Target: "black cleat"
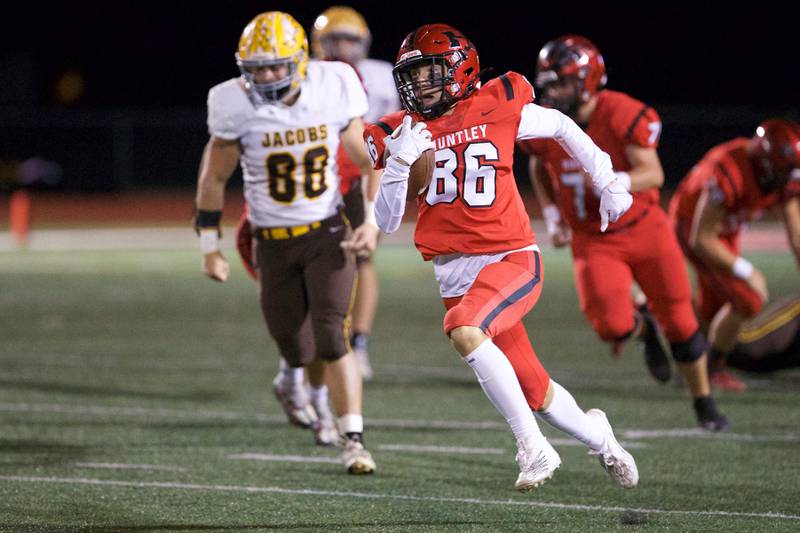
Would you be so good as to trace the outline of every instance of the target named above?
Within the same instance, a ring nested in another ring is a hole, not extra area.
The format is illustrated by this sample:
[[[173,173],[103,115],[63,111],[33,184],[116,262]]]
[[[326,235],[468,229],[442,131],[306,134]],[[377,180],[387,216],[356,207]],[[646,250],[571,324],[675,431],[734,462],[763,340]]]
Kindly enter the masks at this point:
[[[730,421],[726,416],[719,412],[714,401],[710,396],[695,399],[693,405],[699,424],[703,429],[714,432],[725,431],[730,427]]]
[[[664,383],[669,382],[671,376],[670,351],[669,344],[655,318],[650,312],[646,304],[638,307],[638,312],[644,322],[642,332],[640,337],[644,344],[644,357],[647,368],[651,375],[658,381]]]

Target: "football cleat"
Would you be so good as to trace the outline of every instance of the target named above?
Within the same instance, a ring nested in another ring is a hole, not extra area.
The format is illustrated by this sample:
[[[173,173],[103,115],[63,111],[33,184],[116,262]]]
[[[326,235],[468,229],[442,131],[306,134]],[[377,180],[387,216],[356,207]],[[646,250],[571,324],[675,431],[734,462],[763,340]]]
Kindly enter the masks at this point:
[[[694,409],[700,426],[709,431],[726,431],[730,426],[730,421],[726,416],[719,412],[713,399],[709,396],[700,398],[694,400]]]
[[[588,454],[597,456],[602,467],[615,482],[624,488],[633,488],[637,486],[639,479],[638,469],[633,456],[624,449],[616,439],[610,424],[604,412],[598,409],[590,409],[585,413],[590,417],[596,420],[602,427],[605,433],[605,444],[601,450],[591,450]]]
[[[669,381],[671,377],[671,367],[669,357],[670,351],[669,344],[655,318],[645,304],[638,308],[638,312],[644,322],[641,336],[644,346],[644,356],[646,365],[649,372],[657,381],[665,383]]]
[[[290,423],[297,426],[305,428],[311,428],[314,423],[318,421],[316,413],[310,402],[309,395],[304,383],[295,383],[291,376],[286,375],[280,371],[273,381],[273,391],[276,398],[282,407]]]
[[[312,430],[314,434],[315,444],[322,446],[334,446],[340,444],[340,436],[336,424],[335,419],[328,405],[327,400],[317,403],[312,402],[312,406],[316,414],[317,420],[312,423]]]
[[[376,469],[376,465],[370,453],[364,448],[363,443],[355,439],[346,438],[341,458],[344,466],[348,473],[355,475],[360,475],[373,473]]]
[[[712,369],[709,373],[709,378],[710,384],[714,389],[728,392],[741,393],[747,390],[747,385],[724,367],[720,369]]]
[[[517,441],[518,452],[515,458],[521,470],[515,484],[516,491],[529,492],[539,487],[552,477],[555,471],[561,465],[561,457],[545,437],[521,439]]]

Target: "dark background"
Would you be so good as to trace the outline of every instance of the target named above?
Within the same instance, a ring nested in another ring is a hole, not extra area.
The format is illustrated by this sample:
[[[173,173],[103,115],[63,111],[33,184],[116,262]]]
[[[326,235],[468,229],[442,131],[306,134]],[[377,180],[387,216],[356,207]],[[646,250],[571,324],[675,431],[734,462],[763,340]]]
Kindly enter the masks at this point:
[[[21,159],[37,155],[58,161],[65,170],[60,187],[67,190],[117,190],[153,187],[190,187],[194,182],[199,154],[205,141],[205,97],[210,86],[238,74],[233,55],[241,29],[257,13],[277,8],[291,13],[307,30],[328,3],[311,1],[279,3],[242,1],[233,3],[135,2],[30,3],[5,13],[0,43],[0,160]],[[740,7],[727,3],[609,5],[530,2],[524,7],[513,3],[485,2],[479,7],[457,2],[377,2],[350,3],[366,17],[373,34],[372,56],[391,61],[405,34],[420,24],[445,21],[459,28],[477,44],[483,67],[495,67],[492,76],[514,69],[531,77],[535,58],[544,41],[565,33],[580,33],[592,39],[603,51],[609,75],[609,88],[625,91],[657,108],[665,127],[660,150],[670,186],[712,145],[737,135],[751,135],[756,124],[770,115],[798,119],[798,93],[800,8],[764,2]]]

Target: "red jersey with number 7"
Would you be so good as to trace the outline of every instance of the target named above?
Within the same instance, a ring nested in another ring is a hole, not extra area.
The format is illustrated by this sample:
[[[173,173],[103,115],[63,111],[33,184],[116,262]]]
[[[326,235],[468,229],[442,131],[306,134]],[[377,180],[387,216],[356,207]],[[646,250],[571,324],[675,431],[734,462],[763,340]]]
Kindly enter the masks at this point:
[[[609,154],[615,171],[627,171],[632,167],[625,153],[625,146],[632,145],[648,148],[656,148],[661,130],[660,118],[654,109],[624,93],[608,90],[599,92],[597,104],[586,132],[601,149]],[[579,163],[570,157],[556,141],[548,139],[535,139],[520,142],[520,147],[524,152],[540,157],[558,195],[560,207],[565,219],[573,230],[594,234],[600,234],[599,191],[593,191],[590,180],[586,178]],[[632,193],[634,197],[633,205],[625,215],[625,220],[636,220],[642,216],[654,205],[658,204],[659,193],[657,187],[648,190]]]
[[[522,108],[533,101],[533,89],[524,76],[514,72],[509,72],[487,83],[472,95],[456,104],[451,114],[425,121],[435,144],[435,169],[429,186],[416,197],[418,211],[414,243],[426,261],[436,256],[456,253],[465,254],[489,254],[519,249],[536,243],[526,210],[518,191],[513,173],[513,155]],[[406,113],[401,111],[384,117],[367,127],[364,134],[367,147],[376,169],[383,168],[385,146],[383,141],[401,122]],[[414,121],[424,120],[419,116],[412,114]]]

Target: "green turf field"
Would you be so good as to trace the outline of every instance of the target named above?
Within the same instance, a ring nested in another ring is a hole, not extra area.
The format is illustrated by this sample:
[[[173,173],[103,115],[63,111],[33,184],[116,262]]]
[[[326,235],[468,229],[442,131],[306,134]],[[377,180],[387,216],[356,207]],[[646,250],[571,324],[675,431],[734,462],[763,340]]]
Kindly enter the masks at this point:
[[[749,393],[720,397],[720,405],[733,420],[732,434],[713,437],[696,431],[686,392],[672,385],[658,386],[646,373],[636,346],[628,346],[622,359],[613,361],[606,346],[597,341],[578,311],[568,252],[546,251],[544,293],[526,322],[535,348],[555,379],[571,390],[582,407],[602,407],[638,461],[642,483],[633,491],[618,490],[584,449],[547,429],[564,461],[551,483],[525,496],[512,490],[517,473],[513,437],[441,333],[442,310],[430,267],[409,248],[385,247],[378,258],[383,297],[370,349],[377,376],[365,389],[366,440],[379,465],[375,476],[349,478],[335,462],[336,451],[315,447],[309,432],[288,427],[269,389],[278,355],[261,321],[254,284],[236,263],[229,283],[216,285],[199,275],[199,255],[193,251],[22,252],[0,254],[0,531],[250,531],[254,530],[387,531],[793,531],[800,529],[800,373],[789,372],[769,378],[748,378]],[[774,295],[798,291],[797,270],[787,255],[752,254],[753,261],[766,272]]]

